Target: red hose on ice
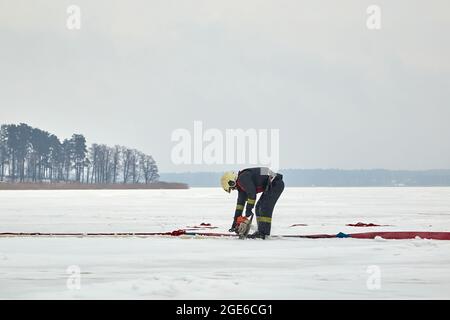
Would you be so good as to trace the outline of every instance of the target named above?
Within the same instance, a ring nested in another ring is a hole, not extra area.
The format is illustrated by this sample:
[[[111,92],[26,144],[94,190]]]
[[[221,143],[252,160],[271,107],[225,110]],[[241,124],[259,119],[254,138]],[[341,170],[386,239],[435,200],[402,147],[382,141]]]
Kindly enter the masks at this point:
[[[409,231],[396,231],[398,232],[392,231],[394,232],[375,232],[357,233],[349,234],[350,238],[367,239],[373,239],[376,237],[380,237],[384,239],[413,239],[417,237],[424,239],[445,240],[450,240],[450,232],[431,232]]]

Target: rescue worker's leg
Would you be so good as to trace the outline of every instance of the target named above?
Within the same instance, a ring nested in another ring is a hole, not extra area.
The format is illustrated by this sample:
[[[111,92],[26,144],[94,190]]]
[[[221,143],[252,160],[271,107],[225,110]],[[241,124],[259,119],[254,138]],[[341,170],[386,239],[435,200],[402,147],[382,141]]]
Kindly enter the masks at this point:
[[[260,232],[260,230],[262,227],[260,222],[261,212],[261,207],[265,206],[263,205],[267,197],[268,192],[264,192],[260,197],[258,201],[255,206],[255,212],[258,228],[258,230],[254,233],[253,234],[248,236],[250,238],[265,238],[265,235]]]
[[[256,216],[258,228],[258,234],[262,235],[263,237],[270,234],[271,224],[271,215],[268,214],[271,212],[268,212],[267,208],[270,201],[271,196],[271,192],[269,191],[265,191],[261,197],[260,202],[259,210],[257,212]]]
[[[261,235],[265,236],[270,234],[271,228],[272,216],[275,205],[284,189],[284,181],[280,178],[276,178],[272,183],[271,187],[261,196],[262,200],[260,204],[260,208],[257,214],[257,218],[258,230]]]
[[[264,202],[265,194],[264,192],[260,197],[258,201],[255,206],[255,214],[257,217],[260,216],[260,212],[262,203]]]

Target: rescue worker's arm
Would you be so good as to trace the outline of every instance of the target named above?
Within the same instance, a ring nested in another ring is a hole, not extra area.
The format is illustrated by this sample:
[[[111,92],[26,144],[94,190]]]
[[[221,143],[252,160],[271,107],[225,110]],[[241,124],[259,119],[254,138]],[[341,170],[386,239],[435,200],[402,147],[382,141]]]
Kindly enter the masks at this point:
[[[237,201],[235,213],[234,219],[236,220],[237,217],[241,216],[244,208],[247,197],[247,195],[245,192],[241,191],[239,191]]]
[[[242,214],[247,197],[246,193],[242,191],[239,191],[238,196],[235,213],[232,224],[231,229],[229,229],[230,232],[234,232],[236,227],[237,219],[240,216],[242,216]]]
[[[246,216],[250,216],[252,213],[252,211],[256,201],[256,187],[251,177],[251,173],[249,172],[243,172],[239,177],[238,181],[240,188],[244,190],[246,194],[247,197],[246,202],[247,200],[246,211]]]

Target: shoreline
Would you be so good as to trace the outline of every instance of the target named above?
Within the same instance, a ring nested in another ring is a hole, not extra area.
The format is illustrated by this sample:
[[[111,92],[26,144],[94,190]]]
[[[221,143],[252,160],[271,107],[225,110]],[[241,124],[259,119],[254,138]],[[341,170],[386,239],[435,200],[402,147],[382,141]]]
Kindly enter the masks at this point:
[[[162,182],[158,182],[147,184],[95,184],[67,183],[24,183],[20,182],[16,183],[6,182],[0,182],[0,191],[3,190],[114,190],[141,189],[145,190],[149,189],[189,189],[188,185],[184,183]]]

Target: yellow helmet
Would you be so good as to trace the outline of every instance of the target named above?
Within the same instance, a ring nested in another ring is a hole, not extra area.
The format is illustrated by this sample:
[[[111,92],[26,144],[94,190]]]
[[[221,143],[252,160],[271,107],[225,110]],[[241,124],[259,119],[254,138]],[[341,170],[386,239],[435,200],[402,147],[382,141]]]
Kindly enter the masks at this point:
[[[236,173],[232,171],[228,171],[230,172],[225,172],[221,178],[221,183],[222,187],[226,192],[230,193],[231,189],[235,187],[236,185],[236,181],[238,176],[237,173]]]

